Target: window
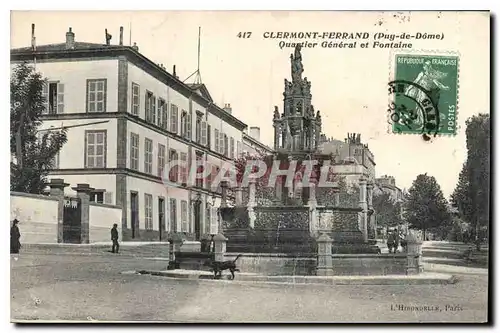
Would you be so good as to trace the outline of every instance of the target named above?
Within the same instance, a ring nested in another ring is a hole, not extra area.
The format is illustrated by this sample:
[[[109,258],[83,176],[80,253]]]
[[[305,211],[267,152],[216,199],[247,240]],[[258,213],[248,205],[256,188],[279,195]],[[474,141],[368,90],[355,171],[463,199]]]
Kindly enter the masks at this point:
[[[158,126],[163,128],[165,127],[166,117],[166,104],[164,99],[158,98],[157,120],[157,124]]]
[[[234,139],[232,136],[230,139],[230,151],[229,149],[230,156],[228,156],[232,159],[236,158],[235,157],[235,153],[234,148],[235,150],[234,143]]]
[[[187,202],[186,200],[182,200],[181,203],[181,232],[189,232],[188,217],[188,207]]]
[[[164,130],[169,130],[168,107],[168,106],[167,102],[163,101],[164,104],[163,105],[162,111],[163,115],[163,123],[162,128],[166,129]]]
[[[151,194],[146,194],[144,195],[145,203],[145,229],[148,230],[153,230],[153,198]]]
[[[163,171],[165,164],[165,146],[162,144],[158,144],[158,153],[157,172],[159,177],[162,177],[163,175]]]
[[[207,135],[206,140],[207,138],[207,144],[206,144],[209,149],[213,148],[211,146],[211,126],[207,124]]]
[[[202,143],[202,120],[201,115],[197,113],[196,122],[195,135],[195,139],[197,143]]]
[[[177,133],[178,131],[178,108],[176,105],[172,104],[171,104],[170,131],[174,133]]]
[[[206,205],[205,216],[205,232],[206,234],[210,234],[211,218],[211,206],[207,201]]]
[[[95,191],[90,193],[90,202],[101,203],[101,204],[104,203],[104,191]]]
[[[187,112],[183,110],[181,114],[181,135],[182,137],[186,137],[187,129]]]
[[[219,132],[219,149],[218,153],[223,154],[225,150],[224,144],[225,142],[224,137],[225,139],[225,135],[221,132],[220,134]]]
[[[219,144],[220,146],[219,135],[219,131],[220,130],[216,129],[214,131],[214,139],[215,145],[214,150],[215,152],[219,152],[220,151]]]
[[[241,148],[242,148],[241,146],[241,142],[239,141],[237,141],[237,158],[240,158],[242,153]]]
[[[134,133],[131,133],[130,138],[130,168],[134,170],[139,170],[139,135]]]
[[[178,177],[178,170],[179,170],[177,165],[174,165],[169,171],[169,181],[172,182],[177,182],[179,178]],[[178,159],[178,155],[176,151],[177,150],[171,149],[169,152],[169,162],[177,161]]]
[[[191,109],[187,115],[186,126],[186,136],[185,136],[188,140],[192,140],[192,112]]]
[[[145,140],[145,153],[144,168],[144,172],[150,174],[154,173],[153,172],[153,166],[152,168],[153,162],[152,163],[153,157],[153,141],[147,138]]]
[[[87,80],[87,112],[106,112],[106,103],[107,79],[98,79],[96,80]]]
[[[131,110],[133,115],[138,116],[139,116],[140,104],[140,87],[138,84],[134,83],[132,83],[132,105]]]
[[[228,137],[225,133],[223,138],[224,142],[224,146],[223,153],[227,158],[229,155],[229,150]]]
[[[203,121],[202,123],[201,121],[201,143],[203,146],[207,146],[207,123]]]
[[[201,152],[196,152],[197,178],[196,176],[195,186],[199,188],[203,188],[203,176],[202,176],[204,168],[203,163],[203,153]]]
[[[173,232],[177,232],[178,231],[177,222],[177,203],[175,198],[171,198],[170,201],[170,223],[171,229]]]
[[[44,114],[57,114],[64,113],[64,84],[57,82],[49,82],[43,86],[42,94],[45,100],[45,109],[41,112]]]
[[[85,168],[106,168],[106,131],[86,131],[85,155]]]
[[[150,123],[155,124],[156,118],[156,99],[153,94],[152,92],[146,91],[145,110],[145,118],[146,122]]]
[[[216,190],[217,193],[221,193],[222,191],[221,182],[219,181],[217,185]],[[219,176],[219,173],[221,173],[220,167],[216,167],[215,170],[215,175]],[[221,176],[222,178],[222,175]]]
[[[182,184],[187,184],[188,170],[188,158],[187,153],[181,152],[180,157],[180,163],[181,161],[180,170],[180,180]]]
[[[206,188],[209,190],[211,190],[212,181],[214,178],[213,174],[214,170],[214,166],[210,164],[207,161],[207,165],[206,163],[205,167],[209,168],[210,171],[207,176],[206,181]]]

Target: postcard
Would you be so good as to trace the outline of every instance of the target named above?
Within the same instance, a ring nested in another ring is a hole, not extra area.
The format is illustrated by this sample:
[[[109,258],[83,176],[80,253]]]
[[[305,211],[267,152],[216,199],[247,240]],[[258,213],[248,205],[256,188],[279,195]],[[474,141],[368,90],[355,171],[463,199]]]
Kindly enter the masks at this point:
[[[15,323],[61,322],[262,323],[486,323],[490,320],[488,307],[490,222],[490,13],[486,11],[383,11],[12,11],[11,16],[10,85],[11,106],[10,117],[10,231],[11,321]]]

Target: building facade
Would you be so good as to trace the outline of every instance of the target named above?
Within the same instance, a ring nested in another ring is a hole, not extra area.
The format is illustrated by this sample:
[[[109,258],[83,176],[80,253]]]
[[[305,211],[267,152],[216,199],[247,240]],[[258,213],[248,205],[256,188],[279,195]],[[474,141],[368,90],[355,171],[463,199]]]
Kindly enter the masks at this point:
[[[376,179],[375,181],[374,192],[374,196],[382,193],[388,193],[394,202],[403,202],[403,193],[400,188],[396,186],[396,182],[394,177],[385,175]]]
[[[348,184],[357,184],[362,176],[363,177],[372,181],[375,181],[375,168],[376,164],[374,160],[374,156],[367,144],[362,143],[360,134],[348,133],[346,138],[342,141],[331,138],[327,138],[323,134],[319,148],[320,152],[324,154],[331,154],[334,162],[332,169],[334,173],[343,177]]]
[[[166,240],[170,233],[184,233],[188,239],[197,240],[204,234],[217,232],[217,218],[216,209],[220,204],[220,189],[211,187],[213,175],[223,163],[235,159],[243,150],[243,131],[247,126],[226,110],[216,106],[204,84],[190,85],[184,84],[175,75],[170,73],[141,54],[136,46],[110,45],[77,42],[71,28],[66,34],[66,43],[37,46],[35,51],[30,47],[11,50],[11,67],[20,62],[36,62],[36,70],[49,80],[43,91],[47,99],[42,129],[66,127],[68,140],[56,159],[56,168],[51,171],[50,178],[63,178],[68,184],[87,183],[93,188],[92,201],[122,206],[124,214],[121,222],[124,240]],[[188,182],[189,168],[197,161],[212,172],[206,177]],[[185,163],[165,174],[164,165],[173,161]],[[71,195],[71,185],[65,189]]]

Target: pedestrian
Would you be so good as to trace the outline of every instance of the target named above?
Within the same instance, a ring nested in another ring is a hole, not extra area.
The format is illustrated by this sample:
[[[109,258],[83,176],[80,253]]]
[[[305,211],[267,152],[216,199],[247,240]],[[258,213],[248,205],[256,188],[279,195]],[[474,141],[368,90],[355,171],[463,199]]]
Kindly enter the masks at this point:
[[[391,254],[393,247],[395,252],[395,235],[393,231],[394,230],[389,230],[388,236],[387,239],[387,244],[389,252]]]
[[[19,229],[17,225],[20,222],[16,219],[14,219],[12,225],[10,232],[10,244],[11,254],[18,254],[21,246],[21,244],[19,240],[21,236]]]
[[[401,233],[400,236],[400,241],[403,253],[404,252],[408,251],[407,250],[407,244],[406,237],[404,233]]]
[[[117,224],[115,223],[112,228],[111,231],[111,239],[113,243],[112,248],[112,253],[118,253],[119,251],[118,235]]]

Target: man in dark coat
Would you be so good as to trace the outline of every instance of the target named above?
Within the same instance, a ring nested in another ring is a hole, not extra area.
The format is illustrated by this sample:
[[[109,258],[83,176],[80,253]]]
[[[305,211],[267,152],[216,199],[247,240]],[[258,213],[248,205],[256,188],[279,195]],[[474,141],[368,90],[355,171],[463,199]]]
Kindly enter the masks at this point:
[[[21,237],[19,229],[17,225],[20,222],[16,219],[14,219],[13,222],[10,232],[10,243],[11,253],[18,254],[21,246],[19,239]]]
[[[111,230],[111,239],[113,243],[112,248],[112,253],[118,253],[119,249],[118,236],[117,223],[113,224],[113,228]]]

